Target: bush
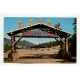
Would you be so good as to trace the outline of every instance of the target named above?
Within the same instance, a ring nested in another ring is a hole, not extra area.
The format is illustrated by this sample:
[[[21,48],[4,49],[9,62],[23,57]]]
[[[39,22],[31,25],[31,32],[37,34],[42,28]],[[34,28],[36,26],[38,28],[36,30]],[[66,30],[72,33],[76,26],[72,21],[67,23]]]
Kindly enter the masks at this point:
[[[11,49],[11,45],[7,43],[5,44],[4,45],[4,52],[6,52]]]
[[[73,35],[70,39],[69,41],[70,43],[69,50],[71,54],[71,56],[77,57],[76,56],[76,33],[74,34]]]

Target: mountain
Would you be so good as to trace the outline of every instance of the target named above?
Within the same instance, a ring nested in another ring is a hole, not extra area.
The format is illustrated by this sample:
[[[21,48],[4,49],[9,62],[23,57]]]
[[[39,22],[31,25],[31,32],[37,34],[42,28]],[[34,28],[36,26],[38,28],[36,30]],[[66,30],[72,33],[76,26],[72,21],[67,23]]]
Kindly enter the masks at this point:
[[[32,43],[28,41],[24,40],[20,41],[16,44],[19,46],[31,47],[35,45],[35,44]],[[4,38],[4,45],[8,44],[9,46],[11,43],[10,39]]]
[[[4,44],[10,44],[11,43],[10,39],[4,38]]]
[[[59,42],[55,41],[50,41],[52,42],[48,42],[37,45],[36,45],[32,47],[39,48],[44,48],[48,47],[55,46],[59,45]]]
[[[58,42],[54,41],[52,42],[44,43],[37,45],[34,44],[28,41],[24,40],[20,41],[19,41],[16,46],[16,48],[31,48],[29,47],[36,48],[44,48],[58,45]],[[5,52],[11,49],[11,43],[10,39],[4,38],[4,52]]]
[[[20,45],[22,46],[29,47],[35,46],[33,45],[36,45],[28,41],[24,40],[20,41],[19,41],[17,45],[21,46]]]

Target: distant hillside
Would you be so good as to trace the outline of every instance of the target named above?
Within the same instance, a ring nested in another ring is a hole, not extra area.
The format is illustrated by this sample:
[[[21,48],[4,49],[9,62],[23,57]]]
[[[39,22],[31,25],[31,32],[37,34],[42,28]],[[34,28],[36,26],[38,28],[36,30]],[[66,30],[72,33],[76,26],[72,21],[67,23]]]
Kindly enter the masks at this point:
[[[35,45],[35,44],[32,43],[28,41],[24,40],[23,41],[19,41],[17,45],[19,45],[27,47],[31,47]]]
[[[29,46],[33,46],[34,44],[30,42],[25,40],[22,40],[18,42],[18,45],[24,45]],[[4,44],[10,44],[11,43],[10,39],[4,38]]]
[[[56,41],[52,41],[52,42],[43,43],[38,45],[33,46],[33,47],[38,48],[44,48],[54,46],[56,46],[60,43]]]
[[[4,44],[10,44],[11,43],[10,39],[4,38]]]
[[[11,43],[10,39],[4,38],[4,52],[5,52],[11,49]]]
[[[18,42],[16,47],[19,48],[31,48],[29,47],[36,48],[44,48],[58,45],[59,42],[55,41],[44,43],[37,45],[25,40],[20,41]],[[11,43],[10,39],[4,38],[4,50],[5,52],[11,49]]]
[[[19,41],[17,45],[18,46],[24,46],[25,48],[34,46],[34,44],[25,40],[21,41]],[[11,49],[11,43],[10,39],[4,38],[4,52],[5,52]]]

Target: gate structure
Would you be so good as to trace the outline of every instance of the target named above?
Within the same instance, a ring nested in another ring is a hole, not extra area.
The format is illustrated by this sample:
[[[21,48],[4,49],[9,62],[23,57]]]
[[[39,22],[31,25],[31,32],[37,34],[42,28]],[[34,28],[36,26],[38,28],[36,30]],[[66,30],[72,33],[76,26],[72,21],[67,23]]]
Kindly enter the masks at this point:
[[[69,55],[68,48],[68,38],[70,35],[70,34],[61,30],[57,29],[52,26],[50,26],[42,24],[38,24],[25,28],[21,29],[11,32],[7,33],[8,35],[9,37],[10,35],[12,45],[12,49],[11,49],[13,60],[14,60],[17,58],[15,57],[16,53],[16,45],[23,37],[26,38],[31,38],[29,37],[34,38],[52,38],[56,39],[56,40],[61,42],[60,46],[61,44],[61,46],[64,45],[64,55]],[[16,40],[17,36],[19,38],[20,39]]]

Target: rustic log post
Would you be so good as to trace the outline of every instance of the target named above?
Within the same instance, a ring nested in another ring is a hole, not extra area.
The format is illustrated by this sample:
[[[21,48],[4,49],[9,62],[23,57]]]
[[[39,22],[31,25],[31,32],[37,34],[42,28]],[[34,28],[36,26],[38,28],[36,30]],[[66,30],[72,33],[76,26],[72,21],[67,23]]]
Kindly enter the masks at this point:
[[[64,43],[63,38],[61,38],[60,41],[60,54],[64,59],[65,51],[65,46],[64,48],[65,42]]]
[[[14,43],[15,42],[15,36],[13,35],[11,36],[11,43],[12,45],[11,45],[11,48],[12,48],[11,51],[12,52],[12,58],[13,58],[13,61],[16,60],[16,45]],[[13,44],[14,44],[14,45]]]
[[[16,45],[14,43],[15,42],[15,36],[11,36],[12,51],[13,53],[16,51]],[[13,44],[14,44],[14,45]]]
[[[64,44],[65,48],[65,55],[68,59],[69,57],[69,53],[68,42],[68,38],[65,38],[65,46]]]
[[[69,57],[70,57],[69,49],[69,45],[68,38],[66,38],[66,50]]]

